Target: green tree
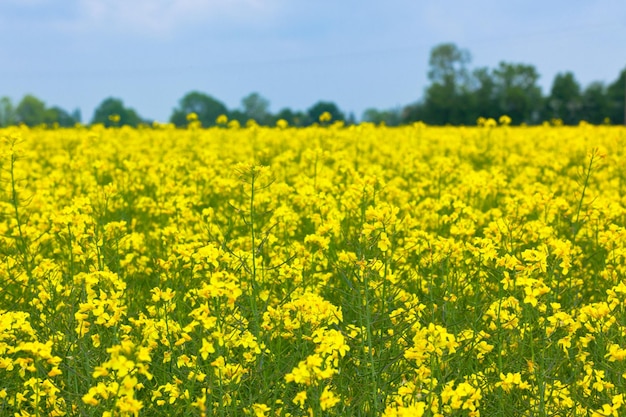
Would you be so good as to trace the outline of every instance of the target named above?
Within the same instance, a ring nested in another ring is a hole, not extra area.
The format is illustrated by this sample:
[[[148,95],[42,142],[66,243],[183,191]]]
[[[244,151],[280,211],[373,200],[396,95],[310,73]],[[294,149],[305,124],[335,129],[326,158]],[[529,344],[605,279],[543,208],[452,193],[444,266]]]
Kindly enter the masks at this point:
[[[254,92],[243,98],[241,102],[243,111],[243,113],[247,119],[254,119],[258,124],[265,125],[270,124],[272,117],[269,111],[270,102],[258,93]]]
[[[593,82],[586,87],[582,94],[582,100],[581,119],[593,124],[599,124],[603,123],[604,119],[609,116],[609,102],[605,85],[600,82]]]
[[[17,121],[25,124],[28,126],[36,126],[45,123],[45,116],[46,111],[44,102],[32,95],[28,94],[23,97],[16,109],[15,113]]]
[[[493,72],[496,88],[496,95],[501,113],[510,116],[514,123],[536,123],[540,121],[540,109],[542,101],[542,95],[540,87],[537,84],[539,75],[535,67],[531,65],[501,62],[497,68]]]
[[[221,115],[228,115],[228,110],[224,104],[216,99],[206,94],[197,91],[193,91],[186,94],[179,102],[179,106],[173,110],[169,121],[180,127],[187,125],[187,115],[194,112],[203,126],[207,127],[216,125],[216,119]]]
[[[57,106],[52,106],[54,107],[46,109],[45,114],[44,120],[46,124],[50,125],[57,124],[61,127],[71,127],[80,122],[80,112],[77,110],[70,114],[65,110]]]
[[[5,97],[0,98],[0,127],[5,127],[16,123],[16,114],[15,109],[12,102],[10,98],[5,96]]]
[[[113,126],[118,126],[127,125],[135,127],[143,121],[134,109],[125,107],[123,101],[120,99],[109,97],[100,103],[100,105],[95,109],[93,118],[92,119],[92,124],[101,123],[108,127]]]
[[[431,82],[425,93],[425,116],[427,123],[436,124],[453,124],[470,123],[469,108],[471,107],[470,78],[467,66],[471,61],[471,56],[468,50],[458,48],[454,43],[446,43],[434,47],[430,52],[428,77]]]
[[[609,117],[612,123],[621,124],[626,124],[626,111],[625,106],[626,84],[626,69],[624,69],[613,83],[608,86],[607,91],[607,95],[609,103]]]
[[[307,118],[306,114],[300,111],[294,111],[289,108],[283,108],[274,117],[276,121],[281,119],[287,121],[289,125],[294,126],[301,126],[305,125]]]
[[[308,119],[308,124],[310,124],[318,122],[320,117],[323,113],[328,112],[331,116],[333,121],[345,121],[345,115],[340,110],[336,104],[332,102],[319,101],[312,106],[308,109],[306,114]]]
[[[497,119],[501,114],[498,106],[496,84],[492,71],[485,67],[475,69],[472,73],[472,80],[471,105],[472,109],[470,118],[474,123],[479,117],[492,118]]]
[[[580,84],[575,79],[574,75],[570,72],[556,74],[553,82],[550,94],[546,99],[546,106],[545,119],[561,119],[565,124],[570,125],[576,124],[580,121],[582,114],[583,103]]]
[[[426,109],[425,105],[422,101],[418,101],[405,106],[402,108],[401,117],[401,123],[411,123],[419,121],[424,121],[427,119],[426,114]]]
[[[380,110],[373,108],[369,108],[364,111],[362,118],[363,121],[378,124],[384,124],[388,126],[397,126],[402,123],[402,111],[400,108],[385,110]]]
[[[249,119],[246,114],[242,111],[238,109],[233,109],[235,110],[231,110],[227,113],[229,121],[230,120],[234,120],[238,121],[243,127]]]
[[[459,48],[455,43],[445,43],[435,46],[431,51],[429,61],[429,67],[428,77],[431,82],[438,84],[446,85],[450,84],[458,88],[466,84],[469,78],[467,66],[471,61],[471,55],[468,50]]]

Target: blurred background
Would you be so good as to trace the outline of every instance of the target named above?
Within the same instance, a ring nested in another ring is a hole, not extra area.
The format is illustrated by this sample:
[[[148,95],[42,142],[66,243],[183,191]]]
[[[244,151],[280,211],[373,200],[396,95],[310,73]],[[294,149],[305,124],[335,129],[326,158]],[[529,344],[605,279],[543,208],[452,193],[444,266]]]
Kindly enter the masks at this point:
[[[194,110],[205,127],[223,113],[243,123],[252,118],[261,124],[274,124],[280,117],[295,125],[310,125],[324,110],[349,123],[364,121],[394,125],[422,120],[432,124],[475,124],[478,117],[511,116],[513,123],[536,124],[548,119],[572,125],[584,120],[593,123],[625,124],[626,56],[626,2],[615,0],[496,1],[492,0],[427,2],[412,0],[371,1],[285,0],[1,0],[0,9],[0,125],[19,123],[72,125],[76,122],[134,125],[156,121],[186,125],[186,114]]]

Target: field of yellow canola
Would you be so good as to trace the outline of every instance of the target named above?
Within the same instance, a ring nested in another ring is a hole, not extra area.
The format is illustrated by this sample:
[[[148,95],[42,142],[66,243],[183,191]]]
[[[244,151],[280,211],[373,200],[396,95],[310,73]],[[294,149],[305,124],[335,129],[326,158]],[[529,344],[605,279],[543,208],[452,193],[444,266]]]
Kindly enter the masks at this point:
[[[178,130],[166,125],[140,129],[95,127],[51,130],[18,128],[0,130],[0,416],[507,416],[619,416],[626,412],[626,130],[622,127],[512,127],[487,125],[469,128],[343,126],[218,128]]]

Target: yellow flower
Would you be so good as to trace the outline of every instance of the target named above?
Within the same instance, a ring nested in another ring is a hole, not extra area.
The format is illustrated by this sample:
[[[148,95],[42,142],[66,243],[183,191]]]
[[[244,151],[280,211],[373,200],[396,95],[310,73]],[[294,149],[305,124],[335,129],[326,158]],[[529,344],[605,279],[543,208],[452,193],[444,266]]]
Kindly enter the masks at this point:
[[[332,118],[332,115],[328,112],[323,112],[319,117],[319,121],[323,123],[325,122],[329,122]]]
[[[382,232],[379,236],[377,245],[379,249],[383,252],[387,252],[389,250],[390,246],[390,242],[389,240],[386,232]]]
[[[320,397],[320,408],[324,411],[333,407],[340,402],[340,398],[331,391],[327,385],[323,390],[323,391]]]
[[[293,400],[293,403],[298,405],[300,408],[304,408],[304,404],[307,398],[307,392],[304,390],[297,393]]]
[[[266,404],[255,403],[252,407],[253,408],[254,416],[257,417],[266,417],[271,410]]]
[[[523,390],[530,389],[530,385],[526,382],[522,380],[519,372],[517,373],[508,373],[505,375],[501,373],[500,376],[500,381],[495,384],[496,387],[501,387],[504,391],[509,392],[516,387]]]
[[[512,120],[509,116],[505,115],[501,115],[503,116],[500,116],[499,120],[498,120],[501,125],[508,126],[512,121]]]
[[[609,352],[604,356],[610,359],[607,359],[611,362],[620,361],[622,361],[626,359],[626,349],[621,348],[618,344],[610,344],[609,347]]]

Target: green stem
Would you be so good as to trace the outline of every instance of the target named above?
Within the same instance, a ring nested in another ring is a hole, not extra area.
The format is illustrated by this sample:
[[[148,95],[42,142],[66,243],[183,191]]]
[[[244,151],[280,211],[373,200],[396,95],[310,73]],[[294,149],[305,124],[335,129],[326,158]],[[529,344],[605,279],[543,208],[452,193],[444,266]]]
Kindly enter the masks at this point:
[[[584,170],[585,175],[583,187],[581,197],[579,201],[577,210],[576,219],[574,223],[574,231],[572,239],[572,242],[575,242],[576,236],[580,229],[580,215],[582,208],[584,199],[589,182],[591,172],[594,160],[596,154],[595,149],[591,154],[590,160],[588,165],[585,171]]]
[[[17,191],[15,175],[15,167],[16,157],[12,149],[10,160],[11,194],[11,201],[14,211],[15,218],[17,223],[18,237],[18,248],[23,258],[24,265],[28,279],[28,289],[32,288],[32,276],[31,259],[29,255],[29,250],[23,230],[19,209],[19,199]]]
[[[257,301],[258,292],[257,283],[257,253],[255,227],[255,209],[254,205],[255,193],[255,189],[257,173],[256,167],[252,167],[251,170],[250,186],[251,184],[250,201],[250,215],[249,219],[251,240],[251,246],[252,265],[250,285],[250,301],[254,323],[254,328],[253,333],[258,339],[260,328],[260,322]]]
[[[371,310],[369,292],[369,287],[368,272],[366,271],[362,274],[363,280],[365,303],[365,321],[367,337],[368,356],[371,374],[372,390],[372,397],[373,405],[372,409],[377,415],[379,410],[378,391],[378,379],[375,364],[372,339],[373,337],[372,327]]]

